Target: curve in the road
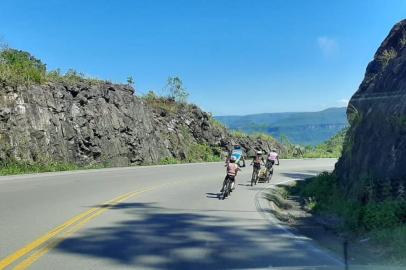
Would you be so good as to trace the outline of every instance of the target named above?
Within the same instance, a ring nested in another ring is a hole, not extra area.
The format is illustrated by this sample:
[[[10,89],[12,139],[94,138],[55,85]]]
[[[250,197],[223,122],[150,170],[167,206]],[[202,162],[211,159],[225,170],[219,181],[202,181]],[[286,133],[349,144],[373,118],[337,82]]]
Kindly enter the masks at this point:
[[[16,265],[13,269],[18,270],[26,269],[32,264],[62,242],[63,240],[77,232],[89,222],[120,203],[124,202],[129,199],[146,192],[150,191],[170,185],[179,183],[183,181],[174,181],[176,182],[167,183],[154,186],[142,190],[129,192],[103,203],[99,207],[94,207],[70,219],[64,223],[35,240],[0,261],[0,269],[3,269],[24,257],[30,255],[25,259]]]

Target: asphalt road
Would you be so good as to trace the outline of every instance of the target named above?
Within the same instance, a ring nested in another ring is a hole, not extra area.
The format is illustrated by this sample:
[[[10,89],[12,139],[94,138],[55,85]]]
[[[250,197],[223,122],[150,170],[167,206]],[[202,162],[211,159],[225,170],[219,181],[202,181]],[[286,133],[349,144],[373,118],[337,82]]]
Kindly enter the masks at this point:
[[[216,163],[107,169],[75,172],[6,177],[0,177],[0,269],[128,269],[331,269],[344,269],[341,261],[316,245],[312,240],[293,234],[286,228],[276,223],[274,218],[265,210],[270,205],[261,197],[269,184],[259,184],[253,187],[247,186],[252,168],[247,166],[237,178],[237,188],[230,198],[223,201],[218,199],[216,195],[220,188],[225,172],[224,164]],[[277,168],[271,183],[275,184],[294,179],[302,179],[325,170],[332,170],[335,159],[314,159],[310,160],[283,160],[282,165]]]

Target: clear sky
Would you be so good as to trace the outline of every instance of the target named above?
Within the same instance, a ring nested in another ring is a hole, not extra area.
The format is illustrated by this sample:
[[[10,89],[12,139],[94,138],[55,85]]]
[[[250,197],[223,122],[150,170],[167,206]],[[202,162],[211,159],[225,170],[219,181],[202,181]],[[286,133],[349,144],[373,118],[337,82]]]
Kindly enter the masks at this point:
[[[25,1],[19,0],[0,0],[0,34],[12,47],[29,51],[48,65],[48,69],[60,68],[64,70],[72,68],[89,75],[124,83],[129,75],[134,76],[138,93],[144,93],[151,89],[161,94],[168,76],[180,76],[190,93],[190,101],[217,115],[294,111],[314,111],[334,106],[343,106],[356,90],[363,77],[367,63],[372,59],[374,53],[393,25],[406,16],[406,0],[338,0],[334,1],[316,0],[166,0],[58,0]]]

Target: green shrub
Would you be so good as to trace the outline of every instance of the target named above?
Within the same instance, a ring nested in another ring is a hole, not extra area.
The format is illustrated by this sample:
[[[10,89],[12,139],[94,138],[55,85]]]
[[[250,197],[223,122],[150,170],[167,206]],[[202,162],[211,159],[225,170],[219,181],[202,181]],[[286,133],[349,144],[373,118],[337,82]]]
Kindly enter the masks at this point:
[[[0,81],[4,83],[7,82],[13,86],[30,84],[41,83],[45,81],[46,70],[46,66],[38,59],[33,56],[27,52],[11,49],[5,49],[0,52]]]
[[[378,55],[377,59],[382,65],[385,68],[389,63],[392,59],[396,58],[397,54],[397,52],[392,48],[388,49],[390,50],[386,49],[379,55]]]
[[[363,204],[361,202],[348,199],[339,187],[337,176],[333,173],[324,172],[316,177],[303,182],[297,183],[289,192],[300,195],[312,204],[310,208],[315,212],[326,213],[333,213],[343,218],[346,228],[355,231],[372,231],[398,227],[406,222],[406,201],[389,199],[379,202],[373,201]]]
[[[153,91],[148,91],[148,93],[142,97],[144,99],[148,101],[153,101],[157,99],[158,99],[158,95]]]
[[[236,138],[245,138],[249,136],[245,133],[240,131],[234,130],[233,130],[230,132],[231,136],[232,136]]]
[[[251,135],[250,136],[256,139],[263,140],[261,141],[273,142],[276,140],[270,135],[262,133],[255,133]]]
[[[187,159],[188,162],[210,162],[221,161],[221,158],[219,154],[217,154],[221,152],[220,150],[216,151],[217,153],[215,153],[211,147],[206,144],[196,144],[191,146],[188,152]]]
[[[174,164],[186,163],[201,162],[212,162],[221,161],[220,153],[221,153],[220,149],[211,148],[211,147],[205,144],[193,144],[188,150],[186,159],[183,160],[177,159],[173,157],[166,157],[160,160],[159,164],[163,165]]]
[[[177,164],[182,163],[181,161],[173,157],[166,157],[162,159],[159,162],[160,165],[164,165]]]
[[[61,82],[69,84],[74,84],[82,82],[86,82],[92,84],[97,84],[103,82],[107,82],[93,77],[90,77],[73,69],[68,69],[66,73],[64,74],[61,73],[60,69],[56,69],[47,73],[46,77],[47,81],[57,82]]]
[[[45,163],[37,162],[10,161],[9,161],[7,162],[2,162],[0,165],[0,175],[11,175],[32,173],[53,172],[62,171],[66,171],[84,169],[92,169],[104,167],[101,165],[93,165],[81,166],[74,164],[70,163],[58,162],[49,162]]]
[[[186,103],[188,98],[189,94],[184,86],[182,80],[178,77],[174,76],[176,77],[169,77],[167,81],[167,84],[165,88],[169,91],[169,97],[177,102],[182,103]]]
[[[357,229],[359,226],[361,209],[361,205],[357,202],[346,199],[339,188],[337,178],[335,174],[326,172],[324,172],[319,175],[306,181],[299,183],[290,191],[297,194],[306,199],[308,206],[308,208],[315,212],[321,213],[334,214],[344,219],[344,227],[350,229]]]
[[[405,260],[404,254],[406,254],[406,225],[404,224],[398,227],[390,228],[386,228],[372,231],[369,235],[379,245],[383,246],[385,254],[391,254],[391,258],[388,258],[394,263],[398,263],[402,260]]]
[[[226,129],[225,125],[216,119],[212,117],[211,116],[209,120],[212,126],[220,129]]]
[[[345,138],[346,134],[347,134],[348,128],[345,128],[342,130],[334,136],[325,142],[314,147],[311,146],[307,146],[304,150],[304,152],[303,157],[308,158],[336,158],[340,157],[342,152]]]
[[[390,228],[393,228],[402,224],[406,216],[406,206],[405,202],[388,200],[381,202],[371,202],[364,206],[362,213],[362,223],[366,230],[370,231],[371,230]]]
[[[6,83],[9,85],[16,87],[20,85],[25,85],[40,84],[47,81],[58,82],[75,83],[82,82],[99,83],[104,81],[86,76],[82,73],[79,73],[72,69],[69,69],[66,73],[62,75],[59,69],[51,71],[47,73],[45,64],[27,52],[7,48],[0,51],[0,83]]]
[[[155,109],[162,110],[169,113],[177,113],[181,107],[183,105],[170,98],[159,96],[154,92],[150,90],[147,94],[142,97],[146,103]]]

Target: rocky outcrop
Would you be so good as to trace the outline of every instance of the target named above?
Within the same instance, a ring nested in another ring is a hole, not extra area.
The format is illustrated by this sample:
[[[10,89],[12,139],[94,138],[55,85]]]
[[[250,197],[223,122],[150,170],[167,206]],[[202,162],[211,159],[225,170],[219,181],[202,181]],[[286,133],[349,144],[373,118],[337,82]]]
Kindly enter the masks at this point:
[[[406,172],[405,168],[406,160],[406,19],[394,26],[377,51],[372,62],[367,67],[365,77],[358,90],[351,99],[348,107],[347,114],[351,126],[348,132],[342,156],[336,166],[335,170],[339,177],[341,185],[350,197],[362,200],[380,200],[391,196],[396,198],[404,195],[406,183]]]
[[[191,145],[206,144],[218,151],[240,141],[247,150],[256,148],[268,151],[272,148],[282,148],[275,142],[265,142],[255,139],[233,138],[226,129],[214,123],[210,115],[200,110],[196,105],[176,104],[172,101],[168,100],[158,106],[134,95],[133,87],[103,82],[95,82],[83,80],[74,83],[60,82],[50,82],[40,85],[11,87],[6,85],[0,85],[0,161],[15,160],[48,162],[55,161],[83,164],[103,163],[110,166],[121,166],[135,164],[153,164],[166,157],[173,157],[179,159],[186,159]]]

